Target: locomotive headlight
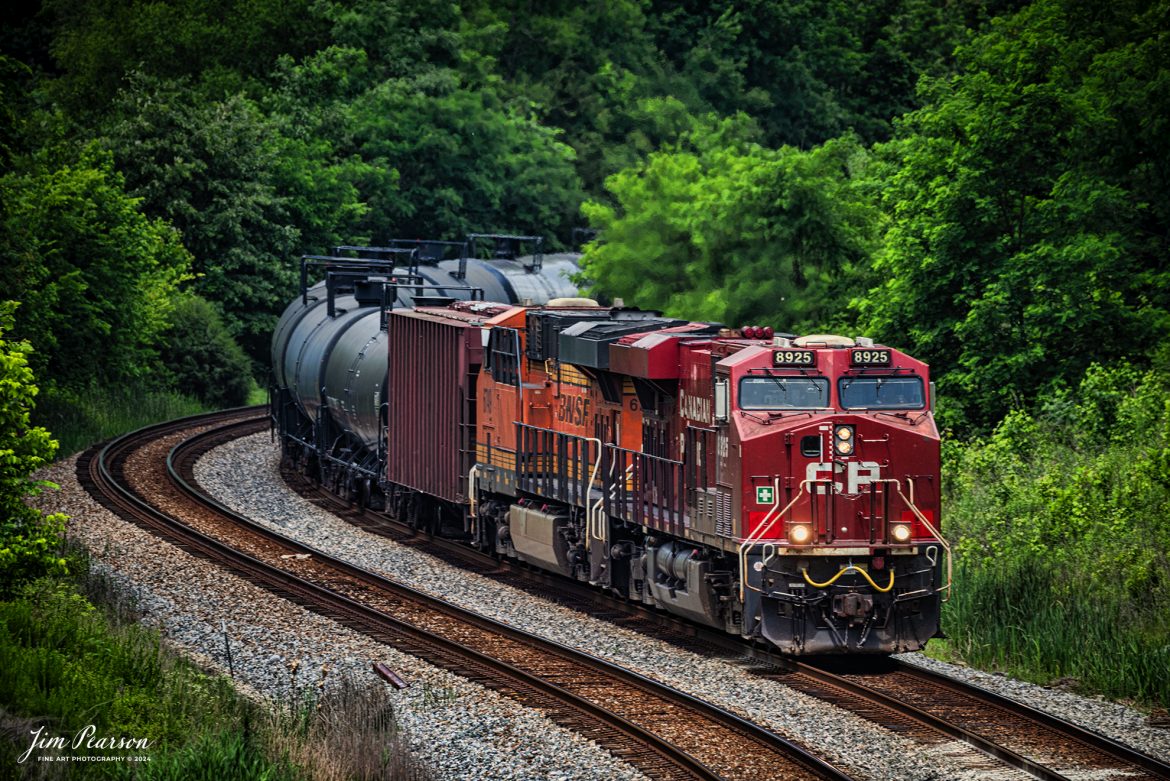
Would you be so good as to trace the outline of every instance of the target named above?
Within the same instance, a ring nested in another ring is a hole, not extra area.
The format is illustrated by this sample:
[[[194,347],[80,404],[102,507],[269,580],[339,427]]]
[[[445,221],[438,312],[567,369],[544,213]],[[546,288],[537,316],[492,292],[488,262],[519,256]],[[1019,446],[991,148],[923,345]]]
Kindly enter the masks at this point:
[[[906,543],[911,539],[912,533],[911,527],[906,524],[896,524],[891,527],[890,533],[893,540],[899,543]]]
[[[854,430],[852,426],[837,426],[834,431],[834,452],[839,455],[849,455],[853,453],[854,449]]]
[[[801,524],[792,526],[789,530],[788,535],[790,542],[796,545],[803,545],[808,543],[812,537],[812,530],[809,525]]]

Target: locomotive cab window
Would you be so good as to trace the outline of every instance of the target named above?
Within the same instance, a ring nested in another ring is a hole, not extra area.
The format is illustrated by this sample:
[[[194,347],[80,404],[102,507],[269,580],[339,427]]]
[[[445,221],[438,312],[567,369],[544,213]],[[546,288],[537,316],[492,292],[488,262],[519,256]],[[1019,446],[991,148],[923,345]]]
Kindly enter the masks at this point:
[[[839,393],[842,409],[922,409],[925,405],[925,396],[922,378],[915,376],[865,376],[863,377],[844,377],[839,380]]]
[[[822,377],[802,377],[753,376],[740,379],[738,391],[738,405],[740,409],[749,410],[805,409],[825,408],[829,406],[829,380]]]

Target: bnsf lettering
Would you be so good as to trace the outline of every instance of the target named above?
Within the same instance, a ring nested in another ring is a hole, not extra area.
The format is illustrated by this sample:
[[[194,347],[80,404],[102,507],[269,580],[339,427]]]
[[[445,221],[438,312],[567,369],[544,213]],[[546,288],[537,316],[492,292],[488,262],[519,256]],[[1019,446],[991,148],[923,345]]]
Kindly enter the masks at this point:
[[[712,414],[712,403],[710,398],[690,395],[680,390],[680,400],[679,404],[681,412],[685,417],[710,425],[713,419]]]
[[[589,415],[589,399],[579,396],[562,396],[557,411],[557,421],[576,426],[583,426]]]

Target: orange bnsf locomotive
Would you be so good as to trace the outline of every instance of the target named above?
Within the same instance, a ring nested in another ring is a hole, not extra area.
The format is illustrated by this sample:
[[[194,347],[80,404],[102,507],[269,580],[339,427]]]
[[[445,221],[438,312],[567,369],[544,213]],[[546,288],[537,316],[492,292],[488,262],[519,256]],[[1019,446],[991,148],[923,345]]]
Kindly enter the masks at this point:
[[[939,436],[932,415],[928,366],[890,347],[838,336],[774,336],[767,328],[728,329],[566,297],[536,306],[470,300],[374,310],[382,324],[376,339],[332,339],[353,353],[322,359],[352,367],[332,385],[324,380],[310,416],[295,391],[276,383],[272,410],[287,454],[336,488],[421,527],[609,590],[624,597],[797,654],[889,653],[921,649],[939,630],[940,601],[950,588],[949,551],[939,531]],[[384,352],[386,374],[366,379],[375,392],[354,392],[359,347]],[[320,368],[291,364],[287,342],[274,345],[274,361],[323,377]]]

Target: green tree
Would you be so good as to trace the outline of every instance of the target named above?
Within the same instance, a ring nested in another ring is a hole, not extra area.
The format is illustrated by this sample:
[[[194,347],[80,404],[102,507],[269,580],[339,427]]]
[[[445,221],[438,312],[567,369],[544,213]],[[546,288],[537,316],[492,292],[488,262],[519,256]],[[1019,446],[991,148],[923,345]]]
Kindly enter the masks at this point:
[[[64,572],[66,564],[57,551],[66,518],[60,514],[45,515],[25,504],[24,499],[52,484],[31,479],[33,472],[49,463],[57,449],[57,444],[45,429],[31,426],[29,419],[37,390],[27,359],[30,348],[27,342],[10,340],[17,302],[0,302],[0,593],[9,594],[22,582],[44,574]]]
[[[537,4],[504,0],[466,3],[460,35],[465,43],[463,71],[471,75],[469,83],[474,88],[491,87],[510,104],[535,113],[542,123],[564,130],[564,141],[575,150],[577,171],[587,191],[598,192],[605,176],[637,161],[662,140],[674,140],[669,123],[662,123],[648,107],[649,102],[671,97],[672,108],[683,107],[688,114],[708,108],[696,90],[680,76],[656,47],[645,5],[634,0],[589,4],[560,1]]]
[[[212,407],[221,408],[240,406],[246,403],[251,384],[252,368],[249,359],[229,333],[218,310],[205,300],[193,294],[183,294],[176,298],[170,318],[170,325],[162,335],[160,358],[174,388],[182,393],[194,396]]]
[[[170,0],[164,3],[139,0],[46,0],[42,16],[50,20],[52,35],[50,48],[60,74],[51,84],[53,95],[74,113],[103,116],[119,91],[128,85],[128,77],[135,71],[166,79],[198,77],[212,88],[211,97],[221,97],[239,89],[246,77],[264,77],[280,55],[303,56],[313,51],[328,34],[330,21],[317,12],[318,4],[312,0]]]
[[[299,251],[314,254],[334,245],[367,241],[368,193],[394,190],[398,175],[392,167],[363,159],[354,140],[351,104],[371,86],[367,54],[362,50],[334,46],[323,50],[300,62],[283,57],[273,77],[273,88],[261,97],[260,106],[270,122],[274,150],[273,189],[281,194],[300,235]]]
[[[981,21],[983,3],[935,3],[922,0],[878,0],[861,4],[844,0],[809,2],[802,0],[717,0],[713,2],[653,2],[650,13],[658,47],[709,107],[725,116],[741,111],[753,116],[766,131],[765,142],[770,146],[792,145],[807,149],[851,130],[867,142],[888,138],[893,118],[917,106],[914,87],[920,75],[945,73],[950,67],[950,54],[968,27]]]
[[[220,307],[232,332],[255,360],[263,360],[278,311],[295,285],[293,256],[301,251],[301,235],[287,197],[277,187],[284,164],[277,155],[282,145],[271,124],[252,100],[238,94],[221,101],[205,101],[189,82],[162,80],[138,74],[119,96],[104,138],[126,178],[127,189],[142,200],[143,211],[176,227],[193,259],[194,291]]]
[[[904,119],[898,139],[880,150],[877,171],[891,225],[874,267],[881,284],[857,304],[869,329],[890,342],[904,344],[933,364],[940,377],[940,392],[951,399],[949,424],[984,428],[1001,418],[1006,410],[1053,386],[1076,381],[1090,363],[1141,353],[1170,331],[1170,277],[1164,260],[1168,252],[1166,141],[1161,120],[1146,126],[1137,116],[1162,117],[1170,113],[1165,64],[1168,56],[1167,4],[1119,3],[1106,8],[1073,0],[1039,0],[1020,13],[994,22],[990,31],[959,51],[962,74],[927,85],[928,105]]]
[[[623,296],[628,301],[679,316],[708,319],[739,325],[765,322],[783,330],[821,329],[842,321],[844,289],[864,271],[877,217],[864,188],[867,155],[856,138],[846,137],[804,153],[790,147],[770,151],[752,142],[750,122],[703,123],[685,135],[683,144],[650,155],[645,165],[623,170],[606,181],[617,205],[589,201],[583,209],[603,238],[587,249],[582,272],[601,296]]]
[[[369,213],[367,231],[376,241],[393,236],[459,236],[469,232],[494,230],[568,234],[581,200],[580,185],[573,167],[573,150],[559,140],[560,132],[502,104],[492,90],[463,88],[456,73],[448,71],[419,81],[393,80],[382,82],[353,102],[353,133],[363,160],[396,172],[396,181],[380,180],[381,189],[368,192]]]
[[[173,229],[161,221],[148,219],[140,210],[138,201],[127,195],[109,154],[89,144],[78,154],[54,148],[21,160],[19,168],[0,177],[0,285],[6,294],[23,303],[15,318],[14,336],[37,347],[28,359],[35,373],[65,387],[81,388],[93,382],[111,382],[150,375],[156,364],[158,335],[166,325],[171,298],[189,269],[190,258]]]
[[[461,7],[445,0],[398,0],[389,3],[382,0],[313,0],[313,11],[330,25],[330,34],[320,39],[328,44],[319,46],[321,50],[330,45],[364,52],[369,66],[368,73],[374,83],[391,79],[408,78],[435,70],[444,70],[457,65],[462,57],[462,40],[458,33]]]

